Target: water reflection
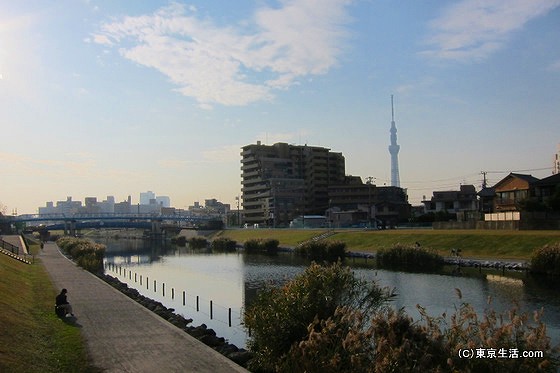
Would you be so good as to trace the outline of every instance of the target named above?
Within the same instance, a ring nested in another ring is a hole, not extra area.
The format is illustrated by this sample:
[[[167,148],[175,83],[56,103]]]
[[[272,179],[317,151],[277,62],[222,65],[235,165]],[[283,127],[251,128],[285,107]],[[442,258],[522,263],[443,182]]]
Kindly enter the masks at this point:
[[[155,244],[140,240],[104,240],[107,247],[106,264],[121,266],[121,273],[107,269],[107,273],[117,277],[140,291],[143,295],[159,301],[186,317],[194,319],[193,325],[206,324],[226,339],[240,347],[245,347],[247,337],[241,324],[243,308],[254,299],[256,292],[266,284],[280,285],[303,271],[309,263],[301,258],[288,254],[282,254],[277,256],[247,255],[236,253],[218,254],[165,244]],[[433,316],[452,313],[464,302],[470,302],[479,313],[490,306],[487,301],[491,300],[491,307],[500,312],[507,310],[517,301],[521,310],[530,312],[545,307],[544,320],[555,345],[560,343],[560,296],[557,291],[540,287],[529,277],[521,273],[506,276],[502,276],[500,271],[489,271],[465,270],[462,276],[408,273],[375,269],[371,260],[367,262],[348,260],[357,275],[365,279],[377,281],[379,285],[396,289],[397,295],[391,303],[396,308],[404,308],[415,320],[421,317],[415,305],[420,304]],[[462,300],[457,297],[456,288],[461,290]],[[229,327],[230,311],[232,327]]]

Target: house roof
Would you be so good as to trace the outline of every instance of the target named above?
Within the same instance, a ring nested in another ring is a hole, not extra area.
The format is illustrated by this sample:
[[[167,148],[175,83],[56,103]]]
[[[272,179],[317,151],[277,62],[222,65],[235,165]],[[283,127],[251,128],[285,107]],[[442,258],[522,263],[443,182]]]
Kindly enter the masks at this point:
[[[509,180],[513,178],[521,179],[529,184],[532,184],[538,181],[539,181],[539,179],[534,177],[531,175],[521,174],[515,173],[511,173],[505,177],[497,183],[492,187],[495,190],[499,190],[501,185],[505,183]]]
[[[539,179],[530,175],[514,173],[510,173],[509,176],[511,176],[519,178],[526,181],[531,184],[532,183],[539,181]]]
[[[495,188],[491,187],[489,188],[484,188],[478,192],[478,196],[483,197],[493,197],[496,195]]]
[[[542,179],[536,182],[535,185],[540,186],[551,186],[560,184],[560,173],[558,173]]]

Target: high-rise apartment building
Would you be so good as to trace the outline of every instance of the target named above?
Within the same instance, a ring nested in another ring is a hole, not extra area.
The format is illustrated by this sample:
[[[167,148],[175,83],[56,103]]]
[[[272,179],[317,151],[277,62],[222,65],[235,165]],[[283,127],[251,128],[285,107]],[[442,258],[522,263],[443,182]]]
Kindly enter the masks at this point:
[[[245,216],[245,221],[250,224],[265,224],[271,226],[287,226],[291,220],[300,215],[311,214],[323,214],[329,206],[328,186],[343,182],[345,174],[345,160],[341,153],[332,152],[327,148],[302,145],[292,145],[285,143],[278,143],[271,145],[262,145],[260,141],[255,144],[244,146],[241,153],[242,187],[242,204]]]

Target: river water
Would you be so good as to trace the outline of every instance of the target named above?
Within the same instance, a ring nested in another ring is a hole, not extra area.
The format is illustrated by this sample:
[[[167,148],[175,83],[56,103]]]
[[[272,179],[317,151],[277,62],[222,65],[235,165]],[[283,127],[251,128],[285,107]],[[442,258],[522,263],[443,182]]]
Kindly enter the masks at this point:
[[[246,347],[247,334],[241,323],[243,309],[255,296],[257,291],[266,283],[281,284],[302,272],[310,262],[290,254],[281,254],[277,256],[214,253],[135,239],[105,239],[99,241],[107,246],[105,262],[107,274],[116,277],[149,298],[159,301],[179,314],[192,319],[195,326],[203,323],[216,331],[217,335],[240,347]],[[421,317],[415,305],[422,305],[431,316],[449,315],[464,302],[471,303],[479,313],[490,306],[500,312],[510,309],[515,301],[522,311],[531,312],[544,308],[544,319],[554,346],[560,344],[560,293],[555,289],[540,286],[524,273],[487,270],[464,269],[462,277],[448,274],[420,274],[376,269],[372,260],[367,261],[347,259],[357,276],[374,281],[384,287],[394,288],[397,295],[390,303],[396,308],[404,308],[409,315],[416,319]],[[462,299],[458,298],[456,289],[461,289]]]

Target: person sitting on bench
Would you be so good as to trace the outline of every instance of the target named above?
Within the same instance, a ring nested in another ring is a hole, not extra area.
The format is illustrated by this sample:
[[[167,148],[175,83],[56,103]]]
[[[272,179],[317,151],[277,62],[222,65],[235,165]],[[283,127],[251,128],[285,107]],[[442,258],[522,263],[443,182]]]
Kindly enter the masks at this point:
[[[65,317],[68,313],[69,314],[73,317],[74,317],[73,311],[71,306],[67,300],[67,295],[66,297],[67,289],[62,289],[59,295],[57,295],[56,300],[56,306],[57,310],[60,310],[60,314]]]

